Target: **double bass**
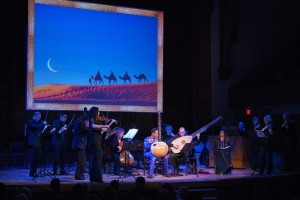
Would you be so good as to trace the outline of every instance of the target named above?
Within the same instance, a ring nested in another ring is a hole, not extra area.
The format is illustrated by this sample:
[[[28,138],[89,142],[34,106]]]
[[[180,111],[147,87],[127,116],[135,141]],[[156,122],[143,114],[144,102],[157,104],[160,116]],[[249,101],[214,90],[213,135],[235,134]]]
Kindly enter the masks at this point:
[[[154,142],[151,146],[151,153],[157,157],[160,158],[166,156],[168,154],[169,148],[167,144],[161,140],[161,116],[159,111],[158,114],[158,133],[159,133],[158,137],[158,141]]]

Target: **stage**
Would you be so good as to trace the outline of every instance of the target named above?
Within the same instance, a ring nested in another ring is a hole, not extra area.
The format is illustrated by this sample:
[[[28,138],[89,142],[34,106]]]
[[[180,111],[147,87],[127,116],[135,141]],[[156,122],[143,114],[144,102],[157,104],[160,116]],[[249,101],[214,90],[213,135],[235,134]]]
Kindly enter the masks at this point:
[[[163,183],[170,183],[176,191],[182,186],[186,186],[195,191],[201,192],[203,196],[215,196],[217,192],[225,190],[235,192],[235,194],[239,194],[243,195],[252,193],[254,188],[258,184],[264,184],[282,188],[291,186],[292,187],[298,187],[292,189],[300,192],[298,184],[300,180],[300,173],[299,171],[291,173],[289,172],[282,172],[274,170],[273,175],[267,175],[259,176],[257,172],[252,175],[253,171],[250,169],[234,169],[230,175],[215,175],[213,168],[207,168],[203,166],[203,170],[210,173],[208,174],[201,173],[199,174],[191,174],[180,176],[164,177],[158,173],[153,179],[149,179],[143,175],[143,169],[136,169],[132,171],[132,174],[127,177],[103,173],[104,183],[91,183],[88,178],[89,178],[87,172],[85,175],[86,180],[75,180],[74,175],[75,171],[74,168],[70,168],[70,175],[57,175],[56,178],[59,178],[61,182],[61,192],[70,192],[76,183],[85,183],[88,185],[89,191],[102,191],[113,180],[119,180],[120,184],[120,191],[125,191],[134,187],[136,177],[141,176],[145,177],[146,181],[145,189],[158,191]],[[0,182],[5,183],[7,188],[11,188],[21,186],[27,186],[34,192],[41,192],[50,185],[51,179],[49,176],[39,177],[35,180],[31,177],[29,177],[29,169],[7,169],[3,170],[0,170]],[[51,170],[49,167],[47,170]],[[238,187],[238,193],[236,190]]]

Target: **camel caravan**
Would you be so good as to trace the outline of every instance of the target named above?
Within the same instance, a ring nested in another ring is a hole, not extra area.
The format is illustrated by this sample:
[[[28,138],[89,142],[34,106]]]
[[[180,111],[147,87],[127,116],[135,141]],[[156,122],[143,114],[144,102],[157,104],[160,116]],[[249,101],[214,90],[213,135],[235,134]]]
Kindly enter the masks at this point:
[[[117,78],[116,77],[112,71],[111,72],[109,76],[104,75],[102,79],[102,77],[99,70],[95,76],[91,75],[91,76],[89,79],[89,83],[91,86],[95,85],[93,86],[102,85],[100,84],[105,85],[104,82],[103,78],[107,80],[107,82],[109,85],[113,85],[118,84]],[[138,75],[133,75],[133,76],[137,81],[137,83],[144,83],[148,82],[148,80],[145,74],[140,74]],[[123,80],[123,84],[131,84],[131,76],[129,76],[127,70],[126,73],[122,76],[118,76],[119,80],[120,78],[122,82]]]

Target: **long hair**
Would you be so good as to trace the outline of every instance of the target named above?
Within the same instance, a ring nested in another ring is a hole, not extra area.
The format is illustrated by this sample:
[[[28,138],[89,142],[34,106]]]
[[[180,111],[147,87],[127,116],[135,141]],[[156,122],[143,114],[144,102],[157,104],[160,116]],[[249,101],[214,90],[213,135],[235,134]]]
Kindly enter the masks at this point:
[[[89,118],[94,118],[98,115],[99,109],[98,107],[91,107],[89,111]]]

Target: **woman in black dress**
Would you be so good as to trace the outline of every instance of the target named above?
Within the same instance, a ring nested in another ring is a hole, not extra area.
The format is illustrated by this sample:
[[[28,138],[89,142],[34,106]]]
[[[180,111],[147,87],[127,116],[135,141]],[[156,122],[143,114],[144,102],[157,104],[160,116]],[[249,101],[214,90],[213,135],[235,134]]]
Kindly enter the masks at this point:
[[[108,125],[102,125],[100,120],[99,119],[99,114],[100,112],[98,107],[92,107],[89,111],[89,142],[90,162],[90,171],[89,169],[90,177],[90,181],[93,182],[103,183],[102,170],[102,159],[103,155],[102,148],[102,134],[108,129]]]
[[[215,173],[218,174],[230,174],[231,172],[232,166],[233,168],[231,161],[231,155],[232,147],[227,134],[226,135],[225,130],[221,129],[219,133],[219,135],[214,141],[214,148],[213,146],[214,157]]]

